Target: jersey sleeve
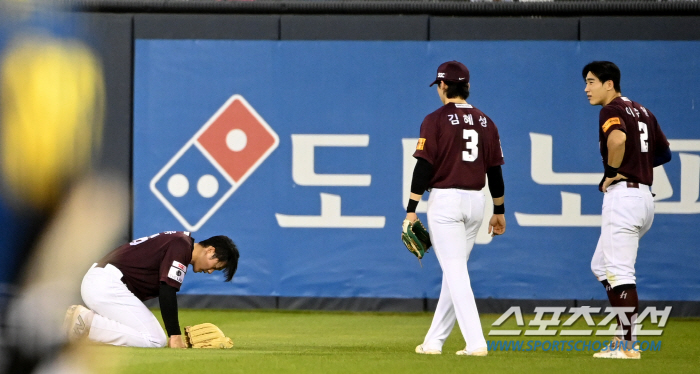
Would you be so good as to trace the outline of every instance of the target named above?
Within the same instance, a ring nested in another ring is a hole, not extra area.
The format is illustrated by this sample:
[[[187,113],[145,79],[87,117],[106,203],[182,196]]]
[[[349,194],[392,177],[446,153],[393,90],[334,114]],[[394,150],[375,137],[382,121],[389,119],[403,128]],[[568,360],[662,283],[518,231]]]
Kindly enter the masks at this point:
[[[426,116],[421,125],[420,132],[420,136],[413,157],[418,158],[422,158],[434,165],[438,150],[437,135],[438,128],[435,113]]]
[[[649,116],[654,122],[656,124],[655,129],[655,135],[654,133],[655,142],[654,146],[655,152],[662,152],[669,148],[670,148],[670,144],[667,139],[665,135],[662,131],[660,126],[653,113],[649,112]]]
[[[161,263],[159,280],[173,287],[179,291],[188,268],[188,265],[191,259],[192,249],[190,239],[185,237],[178,237],[169,243],[162,261]]]
[[[488,121],[488,125],[493,127],[492,130],[491,135],[489,138],[489,143],[487,148],[486,169],[491,167],[503,165],[505,163],[501,145],[500,138],[497,126],[495,124],[491,119],[487,117]]]
[[[607,138],[610,133],[614,130],[618,130],[622,131],[626,133],[626,125],[621,114],[618,109],[612,106],[606,106],[601,109],[599,119],[599,124],[603,134]]]

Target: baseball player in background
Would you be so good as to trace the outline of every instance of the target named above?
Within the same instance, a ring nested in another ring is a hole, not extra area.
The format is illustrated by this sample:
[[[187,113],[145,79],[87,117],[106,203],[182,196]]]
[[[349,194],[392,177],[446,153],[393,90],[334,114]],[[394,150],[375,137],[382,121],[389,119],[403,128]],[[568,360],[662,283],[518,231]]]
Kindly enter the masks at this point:
[[[195,272],[211,273],[216,270],[222,270],[225,274],[225,281],[230,282],[236,271],[239,257],[238,249],[227,236],[215,236],[196,244],[189,232],[167,231],[139,239],[118,247],[92,266],[84,277],[81,288],[81,295],[88,308],[78,305],[71,306],[66,313],[64,327],[69,338],[74,341],[86,337],[91,341],[120,346],[139,347],[158,347],[185,348],[179,323],[176,294],[179,290],[190,263]],[[156,318],[142,302],[155,297],[159,297],[162,318],[168,335],[168,339]]]
[[[469,70],[459,61],[448,61],[439,66],[436,79],[430,86],[437,84],[437,92],[444,106],[425,117],[420,130],[420,136],[414,156],[417,160],[412,179],[410,198],[408,202],[406,219],[415,222],[418,218],[415,212],[422,195],[427,190],[431,191],[428,202],[427,219],[432,242],[443,273],[442,288],[432,323],[423,343],[417,346],[415,352],[421,354],[441,354],[443,345],[457,320],[466,343],[465,349],[455,353],[459,355],[486,356],[488,352],[468,274],[467,262],[483,218],[485,199],[482,189],[485,185],[487,174],[490,191],[493,197],[494,212],[489,224],[489,234],[498,235],[505,233],[504,185],[501,168],[504,163],[497,127],[489,117],[465,101],[469,95]]]
[[[641,355],[632,342],[636,340],[633,330],[638,311],[638,297],[636,288],[635,267],[639,240],[651,227],[654,216],[654,205],[653,196],[650,189],[653,181],[653,168],[671,160],[669,144],[654,115],[645,107],[621,95],[620,82],[620,70],[614,63],[606,61],[594,61],[584,67],[582,73],[585,83],[585,92],[591,105],[601,105],[598,127],[600,150],[606,174],[598,187],[604,194],[602,210],[602,221],[601,234],[591,264],[592,271],[605,288],[612,307],[626,307],[633,311],[625,314],[625,318],[618,317],[618,330],[623,336],[615,337],[611,346],[595,354],[595,358],[639,359]]]

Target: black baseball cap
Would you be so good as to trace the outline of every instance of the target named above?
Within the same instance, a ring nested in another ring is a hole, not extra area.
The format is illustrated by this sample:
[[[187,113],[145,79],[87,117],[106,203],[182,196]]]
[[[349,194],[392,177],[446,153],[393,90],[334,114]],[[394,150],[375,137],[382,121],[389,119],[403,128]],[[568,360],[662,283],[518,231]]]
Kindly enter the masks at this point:
[[[457,61],[449,61],[442,64],[438,67],[437,72],[436,80],[429,86],[431,86],[442,81],[468,83],[469,81],[469,71],[465,65]]]

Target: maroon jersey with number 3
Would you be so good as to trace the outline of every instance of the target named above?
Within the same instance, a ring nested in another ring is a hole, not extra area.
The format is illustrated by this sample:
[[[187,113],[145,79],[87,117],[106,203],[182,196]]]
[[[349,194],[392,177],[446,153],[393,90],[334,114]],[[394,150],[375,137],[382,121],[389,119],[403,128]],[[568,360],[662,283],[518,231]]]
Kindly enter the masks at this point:
[[[100,261],[111,264],[118,268],[123,274],[122,280],[131,292],[142,301],[154,298],[159,296],[160,282],[164,282],[179,291],[181,285],[192,258],[192,252],[195,240],[189,236],[189,232],[166,231],[161,233],[138,239],[117,248],[108,254]]]
[[[425,117],[420,130],[420,138],[413,156],[424,159],[433,165],[433,175],[428,188],[453,188],[469,190],[481,190],[485,185],[486,181],[485,174],[488,168],[504,164],[498,129],[491,119],[478,109],[467,103],[459,104],[449,103]]]
[[[608,150],[607,139],[612,131],[619,130],[626,133],[625,151],[623,159],[618,171],[630,181],[636,182],[651,186],[653,181],[653,169],[654,155],[660,151],[664,151],[669,147],[669,143],[660,128],[654,115],[649,110],[637,103],[632,101],[625,97],[618,97],[601,109],[599,120],[599,131],[600,149],[603,161],[603,165],[607,165]]]

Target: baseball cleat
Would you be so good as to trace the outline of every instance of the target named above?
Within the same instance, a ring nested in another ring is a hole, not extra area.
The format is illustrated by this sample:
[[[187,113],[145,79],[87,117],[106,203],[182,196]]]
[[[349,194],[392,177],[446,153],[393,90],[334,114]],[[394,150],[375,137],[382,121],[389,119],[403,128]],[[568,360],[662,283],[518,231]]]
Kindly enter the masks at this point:
[[[614,350],[607,350],[595,353],[593,356],[595,358],[600,358],[623,359],[640,359],[642,354],[638,351],[632,351],[634,350],[629,351],[620,349],[616,349]]]
[[[486,356],[488,355],[488,351],[486,347],[482,347],[472,352],[468,352],[466,348],[462,350],[456,352],[456,355],[475,356]]]
[[[79,340],[87,336],[90,328],[91,316],[92,311],[80,305],[73,305],[67,309],[64,321],[63,328],[69,341],[74,342]]]
[[[419,354],[437,355],[441,354],[441,351],[439,350],[424,349],[423,344],[416,346],[415,352]]]
[[[628,340],[627,342],[621,338],[616,336],[617,337],[614,337],[607,349],[612,350],[613,349],[622,345],[624,345],[625,350],[629,344]],[[638,343],[634,346],[633,350],[639,351],[640,347],[639,343]],[[603,348],[603,351],[606,350],[606,348]]]
[[[596,358],[602,358],[625,359],[641,359],[641,354],[639,351],[639,346],[637,343],[634,347],[634,349],[630,350],[623,349],[623,345],[627,345],[625,341],[618,337],[614,337],[608,346],[604,347],[601,351],[594,354],[593,357]]]

